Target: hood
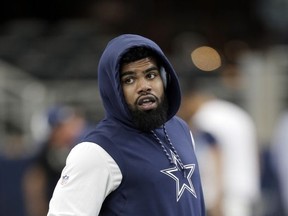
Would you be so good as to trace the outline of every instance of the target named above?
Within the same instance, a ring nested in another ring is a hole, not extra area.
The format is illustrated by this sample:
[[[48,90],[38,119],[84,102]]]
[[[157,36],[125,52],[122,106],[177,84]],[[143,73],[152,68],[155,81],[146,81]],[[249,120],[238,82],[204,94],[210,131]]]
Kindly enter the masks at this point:
[[[123,92],[121,86],[119,71],[120,67],[119,63],[122,56],[127,50],[133,47],[141,46],[149,48],[154,51],[169,76],[169,80],[165,91],[167,95],[169,105],[168,114],[168,120],[172,118],[177,112],[180,106],[181,98],[180,88],[177,76],[172,66],[158,45],[154,42],[142,36],[130,34],[124,34],[113,39],[109,42],[100,59],[98,67],[98,83],[100,94],[106,114],[106,117],[112,117],[126,124],[133,125],[131,118],[130,112],[124,98]]]

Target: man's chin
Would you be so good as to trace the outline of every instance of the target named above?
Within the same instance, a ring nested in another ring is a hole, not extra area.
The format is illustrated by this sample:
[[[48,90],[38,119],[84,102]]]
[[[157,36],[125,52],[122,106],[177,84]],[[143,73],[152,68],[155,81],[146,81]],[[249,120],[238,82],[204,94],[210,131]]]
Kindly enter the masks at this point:
[[[133,122],[134,122],[136,127],[140,130],[145,131],[149,131],[154,129],[160,126],[165,123],[167,119],[168,103],[168,102],[165,96],[163,94],[162,100],[157,101],[152,103],[148,103],[143,106],[143,104],[134,106],[134,110],[131,105],[131,107],[129,107],[131,112]]]
[[[160,108],[161,107],[157,107],[153,109],[141,110],[139,109],[132,111],[132,117],[134,122],[138,129],[142,130],[143,131],[149,131],[154,129],[160,126],[165,123],[167,118],[167,114],[166,109]]]

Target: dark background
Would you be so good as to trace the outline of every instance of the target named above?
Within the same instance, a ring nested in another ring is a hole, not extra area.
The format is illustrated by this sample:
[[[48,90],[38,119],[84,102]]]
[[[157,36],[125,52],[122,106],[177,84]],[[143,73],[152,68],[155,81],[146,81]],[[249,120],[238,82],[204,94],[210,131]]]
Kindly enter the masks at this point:
[[[126,32],[136,32],[151,37],[169,50],[169,40],[182,31],[195,31],[199,32],[205,36],[212,46],[219,48],[228,40],[241,38],[246,41],[252,46],[256,48],[279,42],[285,42],[285,36],[281,30],[272,29],[269,25],[269,13],[267,13],[268,1],[252,0],[229,1],[227,0],[185,0],[175,1],[169,0],[123,1],[111,0],[101,1],[83,0],[79,1],[73,0],[45,0],[41,1],[31,0],[14,0],[3,2],[0,11],[2,17],[1,22],[3,23],[14,19],[25,18],[36,18],[46,20],[51,23],[70,18],[83,18],[97,21],[106,25],[102,31],[119,33]]]

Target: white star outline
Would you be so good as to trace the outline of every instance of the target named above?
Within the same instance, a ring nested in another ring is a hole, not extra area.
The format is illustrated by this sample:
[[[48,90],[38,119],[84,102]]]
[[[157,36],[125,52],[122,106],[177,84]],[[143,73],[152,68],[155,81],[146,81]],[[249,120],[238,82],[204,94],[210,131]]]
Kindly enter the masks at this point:
[[[185,177],[187,180],[189,184],[188,186],[185,182],[183,182],[180,188],[180,182],[179,178],[175,175],[174,176],[173,172],[181,172],[182,176],[183,175],[183,171],[179,170],[178,166],[179,167],[181,167],[181,166],[178,159],[177,159],[175,155],[171,150],[172,159],[175,165],[174,167],[162,170],[159,171],[170,177],[176,181],[176,188],[177,202],[179,201],[181,197],[185,190],[185,189],[189,192],[196,198],[197,198],[197,196],[191,178],[194,172],[195,168],[195,164],[190,164],[184,165],[184,170],[189,170],[189,173]]]

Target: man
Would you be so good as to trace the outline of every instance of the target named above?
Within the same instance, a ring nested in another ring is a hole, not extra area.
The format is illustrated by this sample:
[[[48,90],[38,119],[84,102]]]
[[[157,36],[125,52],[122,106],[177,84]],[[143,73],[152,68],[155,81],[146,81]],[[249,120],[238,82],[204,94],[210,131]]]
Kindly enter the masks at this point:
[[[205,209],[198,165],[194,151],[194,144],[189,128],[184,121],[175,116],[180,105],[180,90],[177,75],[169,62],[157,44],[141,36],[128,34],[119,36],[109,42],[99,62],[98,75],[100,92],[106,113],[105,118],[101,121],[93,132],[87,135],[85,139],[71,151],[50,203],[49,216],[79,215],[92,216],[98,215],[149,216],[200,216],[205,215]]]
[[[39,147],[33,156],[33,163],[26,172],[24,180],[25,196],[27,200],[27,210],[29,216],[38,216],[47,214],[48,204],[52,196],[55,187],[61,174],[62,170],[65,165],[65,159],[70,151],[79,140],[86,129],[86,120],[82,114],[81,110],[71,105],[66,105],[56,105],[48,109],[42,117],[45,130],[45,135],[37,143]],[[39,122],[37,122],[37,126],[39,127]]]
[[[245,110],[238,105],[220,97],[215,92],[213,88],[220,77],[220,75],[205,74],[194,71],[181,79],[182,94],[183,98],[181,106],[178,113],[191,127],[197,146],[196,152],[199,158],[198,162],[200,167],[204,193],[207,216],[251,216],[255,214],[254,209],[259,200],[260,188],[259,157],[257,143],[257,135],[255,125],[252,118]],[[222,87],[219,84],[218,88]]]

